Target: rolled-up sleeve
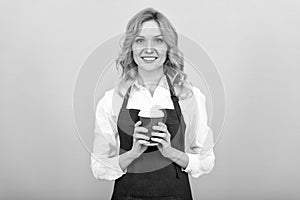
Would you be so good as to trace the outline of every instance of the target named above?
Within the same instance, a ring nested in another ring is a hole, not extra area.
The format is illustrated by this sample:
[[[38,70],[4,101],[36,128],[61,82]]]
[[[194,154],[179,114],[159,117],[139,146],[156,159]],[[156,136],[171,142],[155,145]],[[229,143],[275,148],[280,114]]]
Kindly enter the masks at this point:
[[[107,92],[106,92],[104,97],[98,102],[95,114],[95,121],[94,136],[93,151],[91,154],[91,162],[90,166],[94,176],[97,179],[115,180],[127,172],[122,170],[119,164],[119,140],[118,135],[116,129],[116,122],[113,120],[112,115],[111,95]]]
[[[194,101],[192,107],[193,107],[191,117],[191,121],[189,124],[190,126],[188,130],[187,134],[190,134],[189,141],[187,141],[188,146],[186,146],[186,153],[189,159],[188,164],[186,168],[182,170],[190,174],[193,178],[197,178],[204,174],[211,172],[215,164],[215,157],[213,149],[214,146],[213,133],[211,129],[208,125],[207,122],[206,101],[205,97],[198,88],[194,87],[193,89],[194,97]]]

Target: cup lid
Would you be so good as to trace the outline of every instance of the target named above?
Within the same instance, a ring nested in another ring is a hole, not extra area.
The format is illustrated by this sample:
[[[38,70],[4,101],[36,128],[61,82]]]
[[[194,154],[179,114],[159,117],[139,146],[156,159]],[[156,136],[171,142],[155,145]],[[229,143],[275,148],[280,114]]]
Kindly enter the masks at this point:
[[[153,109],[149,110],[143,109],[142,111],[141,109],[138,115],[140,117],[155,118],[164,117],[164,112],[162,110],[158,109]]]

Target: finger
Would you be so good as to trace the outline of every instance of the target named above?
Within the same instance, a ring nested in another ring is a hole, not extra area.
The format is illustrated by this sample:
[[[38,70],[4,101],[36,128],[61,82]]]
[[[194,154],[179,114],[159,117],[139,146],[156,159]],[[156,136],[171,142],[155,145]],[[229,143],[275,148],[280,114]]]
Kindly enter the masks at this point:
[[[164,126],[163,127],[167,128],[167,125],[162,122],[158,122],[159,127],[160,126]]]
[[[148,142],[150,143],[146,144],[146,146],[158,146],[160,144],[158,143]]]
[[[153,138],[152,136],[151,140],[155,142],[159,142],[158,143],[163,145],[167,143],[166,142],[164,139],[158,138]]]
[[[146,146],[157,146],[160,144],[158,143],[154,143],[147,141],[143,140],[139,140],[138,143],[143,145]]]
[[[162,126],[153,126],[153,128],[152,126],[153,130],[162,131],[163,132],[167,132],[167,131],[166,127]]]
[[[166,138],[167,136],[167,134],[166,133],[152,132],[151,135],[153,136],[157,136],[162,138]]]
[[[135,124],[135,127],[139,127],[137,126],[141,125],[142,122],[141,121],[137,121]]]
[[[135,127],[135,132],[140,132],[147,133],[148,131],[148,129],[144,127]]]
[[[150,138],[150,137],[145,135],[145,134],[136,133],[132,136],[135,137],[136,139],[140,139],[149,140]]]
[[[171,140],[171,135],[167,130],[166,135],[166,140],[169,141]]]
[[[148,146],[146,145],[150,144],[150,142],[145,140],[140,139],[140,140],[137,141],[137,143],[142,144]]]

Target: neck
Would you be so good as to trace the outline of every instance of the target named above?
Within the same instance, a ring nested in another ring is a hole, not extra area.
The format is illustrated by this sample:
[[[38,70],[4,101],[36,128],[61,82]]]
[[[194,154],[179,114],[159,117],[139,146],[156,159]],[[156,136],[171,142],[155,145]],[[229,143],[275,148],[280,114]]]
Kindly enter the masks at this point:
[[[138,78],[139,83],[147,87],[149,86],[150,87],[156,86],[164,75],[163,68],[160,69],[156,71],[146,71],[140,70],[138,71],[138,75],[137,80]]]

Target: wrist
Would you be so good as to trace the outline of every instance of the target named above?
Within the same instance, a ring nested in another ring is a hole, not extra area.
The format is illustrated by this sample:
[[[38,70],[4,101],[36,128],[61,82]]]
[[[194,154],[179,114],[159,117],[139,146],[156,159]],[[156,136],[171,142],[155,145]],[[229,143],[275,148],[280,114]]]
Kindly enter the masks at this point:
[[[164,157],[169,158],[171,158],[174,153],[174,148],[171,146],[167,146],[169,147],[165,147],[163,151],[163,153]]]
[[[136,152],[135,152],[131,149],[131,150],[127,152],[130,157],[134,159],[138,158],[141,154]]]

